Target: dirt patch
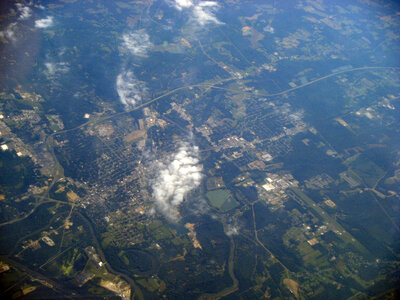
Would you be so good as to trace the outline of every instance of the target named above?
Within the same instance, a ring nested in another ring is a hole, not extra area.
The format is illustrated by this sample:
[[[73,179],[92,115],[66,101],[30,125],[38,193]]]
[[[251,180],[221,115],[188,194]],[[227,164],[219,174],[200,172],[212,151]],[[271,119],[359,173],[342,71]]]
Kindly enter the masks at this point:
[[[146,130],[135,130],[124,137],[124,141],[128,143],[130,143],[146,137]]]
[[[298,298],[298,294],[299,284],[295,281],[289,278],[287,278],[283,280],[283,282],[287,288],[291,291],[296,298]]]

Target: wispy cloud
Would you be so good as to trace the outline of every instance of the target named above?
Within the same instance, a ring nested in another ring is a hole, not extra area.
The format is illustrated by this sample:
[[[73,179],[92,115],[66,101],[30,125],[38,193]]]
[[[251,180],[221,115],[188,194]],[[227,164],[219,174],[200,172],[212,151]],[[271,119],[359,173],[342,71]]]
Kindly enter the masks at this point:
[[[222,23],[215,17],[215,15],[208,10],[201,6],[196,6],[194,9],[194,16],[196,21],[201,25],[206,25],[207,23],[211,23],[220,24]]]
[[[239,230],[237,226],[232,225],[228,225],[226,231],[226,235],[230,236],[237,235],[239,234]]]
[[[148,91],[144,83],[139,81],[135,76],[132,71],[124,70],[117,76],[116,83],[116,88],[121,102],[125,107],[127,109],[134,107],[138,103],[142,101],[143,97],[147,95]]]
[[[195,189],[200,185],[202,178],[202,168],[199,162],[199,151],[198,147],[185,142],[181,144],[177,152],[168,158],[163,162],[158,162],[157,166],[158,172],[156,177],[152,184],[153,196],[156,208],[164,215],[171,220],[176,220],[178,216],[176,210],[179,205],[184,201],[186,195],[191,191]]]
[[[53,63],[55,62],[45,62],[45,68],[46,66],[45,74],[49,76],[54,76],[60,73],[65,73],[69,71],[69,66],[67,63],[63,62]]]
[[[150,40],[149,35],[142,29],[143,30],[139,30],[132,32],[123,34],[122,39],[123,42],[122,45],[128,52],[134,55],[142,57],[147,57],[147,52],[151,49],[153,45]]]
[[[11,23],[2,30],[0,32],[0,37],[6,39],[15,43],[17,40],[17,35],[16,37],[17,29],[18,26],[17,22],[12,22],[14,23]],[[18,16],[18,20],[25,20],[29,18],[32,14],[32,12],[31,8],[20,3],[16,3],[16,7],[17,11],[16,12]],[[12,11],[15,12],[14,8]]]
[[[26,20],[27,19],[32,15],[32,11],[30,7],[26,6],[25,6],[21,3],[17,3],[16,5],[19,15],[18,19],[22,20]]]
[[[38,28],[42,29],[47,28],[52,26],[54,22],[54,18],[52,16],[48,16],[48,17],[41,19],[35,21],[35,27]]]
[[[216,18],[215,13],[219,8],[219,4],[214,1],[199,1],[193,2],[190,0],[175,0],[171,3],[177,10],[181,11],[185,11],[189,13],[191,20],[197,23],[202,26],[210,23],[219,24],[223,23]]]
[[[116,79],[116,87],[120,102],[124,105],[126,109],[130,109],[142,101],[143,97],[147,96],[148,90],[145,84],[137,79],[133,71],[123,68],[121,72]],[[121,47],[124,52],[139,57],[148,57],[148,52],[153,46],[148,35],[144,29],[143,29],[123,34],[121,38],[122,40]]]
[[[2,37],[12,41],[13,42],[15,42],[17,40],[16,35],[16,31],[17,23],[11,23],[4,29],[6,30],[0,31],[0,37]]]

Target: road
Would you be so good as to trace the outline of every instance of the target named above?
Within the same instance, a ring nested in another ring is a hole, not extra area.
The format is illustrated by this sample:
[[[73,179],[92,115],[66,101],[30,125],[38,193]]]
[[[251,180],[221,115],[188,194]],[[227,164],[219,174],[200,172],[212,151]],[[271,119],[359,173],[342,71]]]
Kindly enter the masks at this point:
[[[283,95],[296,90],[309,86],[318,82],[341,74],[350,73],[358,71],[369,70],[386,70],[390,69],[395,70],[400,70],[400,67],[390,67],[380,66],[372,67],[366,66],[364,67],[354,68],[352,69],[333,73],[317,78],[306,83],[292,88],[286,89],[280,92],[268,94],[266,93],[258,92],[257,95],[267,97],[271,97]],[[236,90],[224,88],[219,87],[215,87],[213,88],[225,90],[237,93],[248,93],[252,94],[255,92],[253,91]]]
[[[45,200],[49,197],[49,192],[53,186],[60,178],[64,177],[63,169],[58,160],[54,152],[54,136],[73,131],[89,125],[100,123],[115,117],[130,113],[148,106],[166,97],[175,93],[187,89],[196,88],[220,89],[232,91],[238,93],[255,93],[253,92],[232,90],[217,86],[236,79],[235,77],[229,77],[212,83],[201,83],[179,87],[162,93],[162,94],[126,111],[111,114],[87,121],[87,122],[73,128],[68,129],[52,133],[46,139],[46,145],[55,163],[54,172],[54,178],[47,191],[42,194],[37,200],[34,206],[30,212],[23,216],[0,224],[0,227],[21,221],[29,217],[41,205],[50,201]],[[283,95],[306,87],[335,76],[342,74],[360,71],[371,70],[384,70],[386,69],[399,70],[400,67],[370,67],[366,66],[330,74],[317,78],[302,85],[275,93],[268,94],[266,93],[258,93],[257,95],[268,97]],[[203,295],[201,299],[215,299],[220,298],[232,293],[238,289],[238,282],[234,274],[234,242],[231,237],[231,247],[228,262],[228,270],[233,282],[232,286],[216,294]],[[127,281],[131,286],[136,297],[141,300],[144,299],[143,293],[133,279],[125,274],[116,271],[107,263],[107,268],[111,273],[119,275]],[[282,265],[288,274],[290,273],[286,266],[281,263],[265,246],[258,238],[255,220],[254,204],[252,204],[253,219],[254,225],[254,233],[255,239],[260,246]],[[99,255],[104,262],[107,262],[103,252],[101,246],[97,240],[96,236],[90,221],[82,215],[80,216],[87,221],[89,229],[95,242]],[[17,266],[23,268],[42,279],[61,290],[61,286],[38,273],[30,270],[23,266]],[[342,229],[338,224],[332,223],[337,228]],[[10,264],[14,265],[16,264],[9,259]]]

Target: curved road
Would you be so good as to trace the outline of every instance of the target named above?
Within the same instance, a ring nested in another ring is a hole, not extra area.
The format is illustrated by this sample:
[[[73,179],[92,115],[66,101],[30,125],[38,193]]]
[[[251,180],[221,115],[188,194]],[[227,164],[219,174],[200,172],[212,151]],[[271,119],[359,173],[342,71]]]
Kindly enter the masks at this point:
[[[203,83],[179,87],[169,91],[167,91],[160,95],[129,110],[121,112],[114,113],[97,119],[93,119],[76,127],[52,133],[46,137],[46,144],[56,164],[54,178],[48,190],[63,176],[63,168],[59,163],[54,152],[53,137],[58,134],[62,134],[68,132],[93,124],[99,123],[117,116],[126,114],[138,110],[151,104],[165,97],[181,90],[197,87],[203,87],[227,90],[239,93],[255,93],[251,92],[234,90],[218,87],[216,85],[238,79],[230,76],[229,78],[223,79],[212,84],[207,83]],[[386,69],[399,70],[400,67],[370,67],[366,66],[338,72],[326,75],[313,80],[302,85],[284,90],[280,92],[270,94],[258,93],[261,96],[270,97],[282,95],[305,87],[326,79],[342,74],[365,70],[377,70]],[[233,285],[216,294],[205,294],[200,297],[200,299],[217,299],[225,296],[237,290],[238,288],[238,281],[234,274],[234,264],[233,260],[234,256],[234,242],[231,237],[231,244],[228,267],[229,274],[233,281]],[[129,282],[129,283],[133,289],[132,297],[137,296],[140,300],[145,299],[140,289],[130,277],[122,273],[116,271],[107,263],[107,266],[111,273],[119,275]],[[45,192],[35,204],[34,208],[30,212],[23,216],[0,224],[0,227],[9,224],[15,223],[27,218],[42,204],[46,202],[42,201],[49,195]],[[87,222],[90,231],[93,237],[100,256],[103,261],[107,262],[106,260],[100,244],[97,239],[91,223],[88,219],[78,212],[74,212],[81,216]]]

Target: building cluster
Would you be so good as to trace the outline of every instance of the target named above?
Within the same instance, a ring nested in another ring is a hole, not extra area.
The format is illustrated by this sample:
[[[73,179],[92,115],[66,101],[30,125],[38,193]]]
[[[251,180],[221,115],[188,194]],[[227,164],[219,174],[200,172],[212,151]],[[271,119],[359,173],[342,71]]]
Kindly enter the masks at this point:
[[[273,209],[280,208],[278,207],[283,207],[285,202],[288,197],[286,190],[293,187],[298,187],[299,183],[290,173],[283,173],[279,174],[275,173],[267,173],[266,175],[265,182],[262,184],[257,186],[257,190],[258,190],[260,198],[265,199],[266,203]]]

